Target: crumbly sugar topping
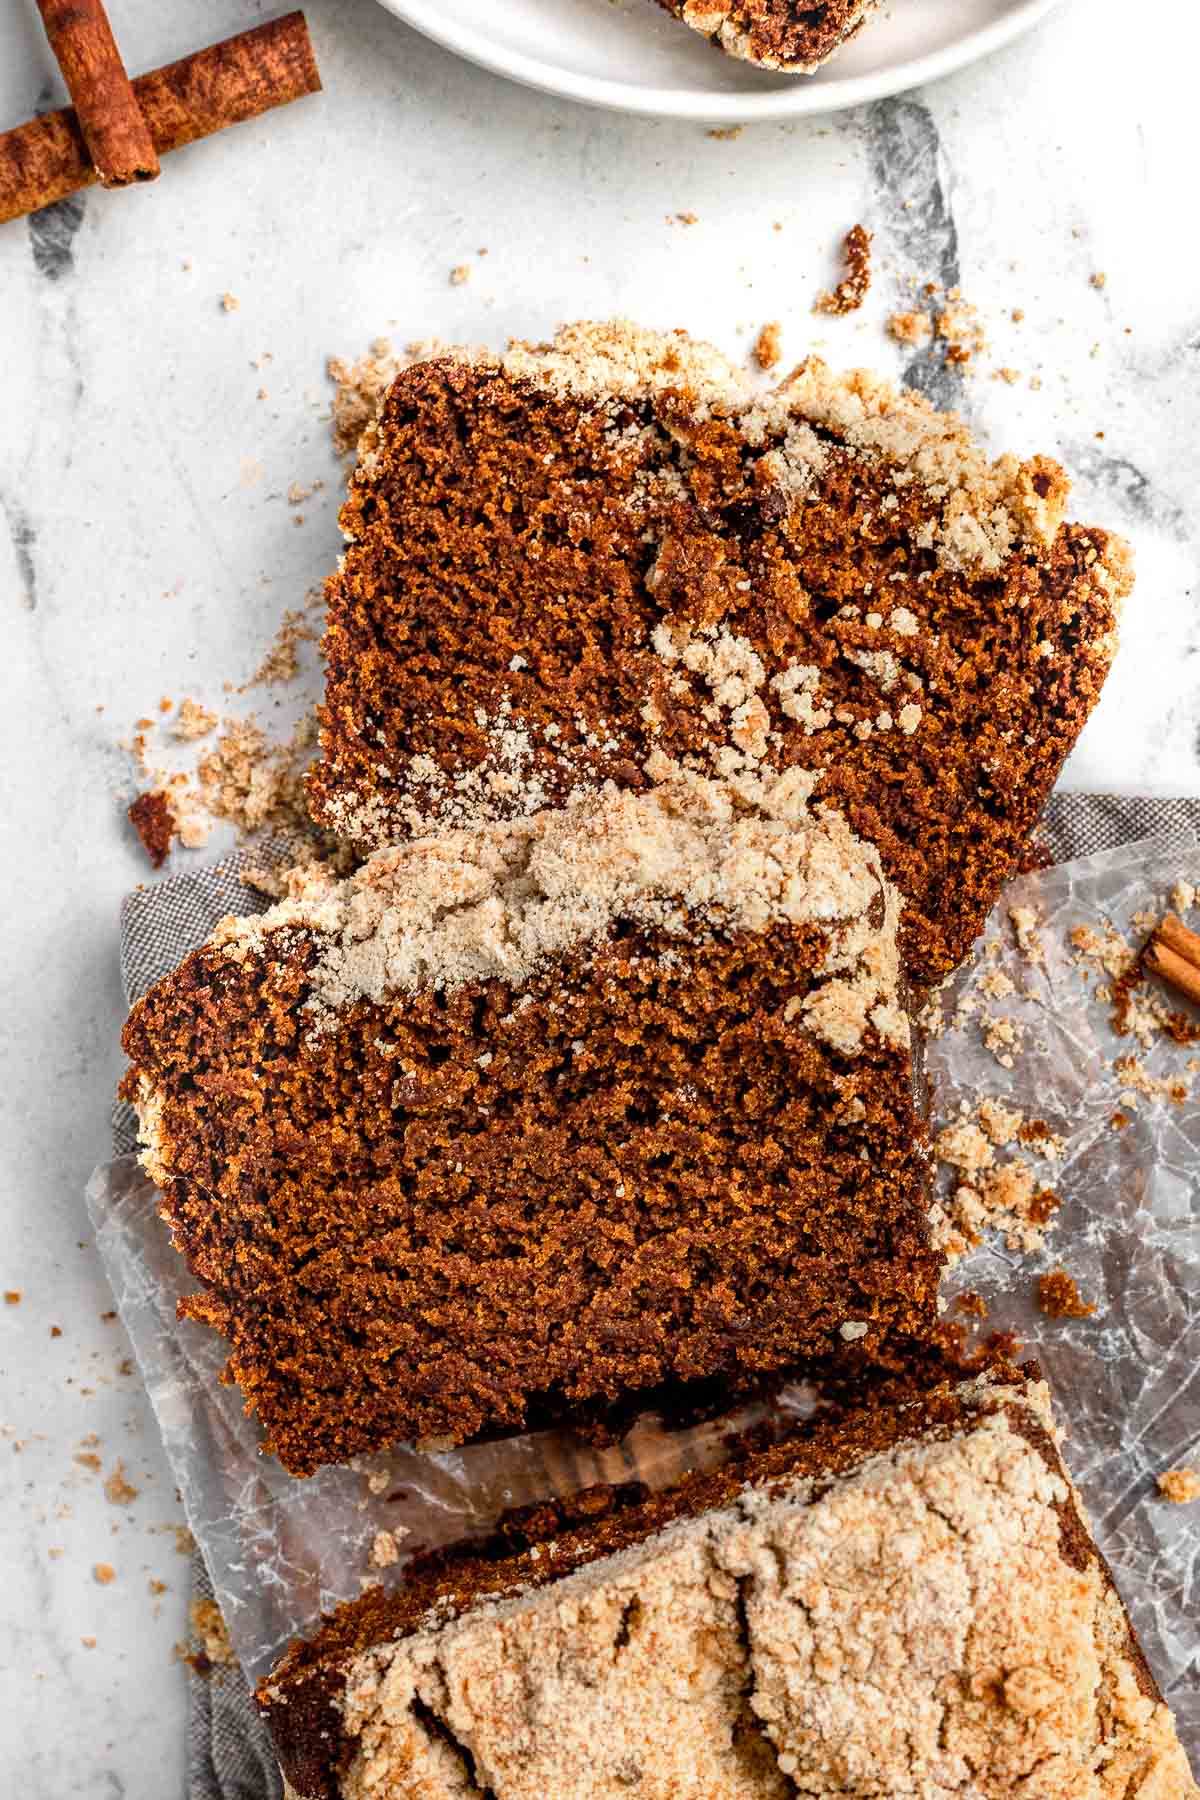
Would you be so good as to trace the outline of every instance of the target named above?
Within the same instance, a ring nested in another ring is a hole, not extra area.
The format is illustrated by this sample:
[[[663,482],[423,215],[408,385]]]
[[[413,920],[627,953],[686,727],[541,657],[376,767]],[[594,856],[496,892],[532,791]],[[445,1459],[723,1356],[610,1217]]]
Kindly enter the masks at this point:
[[[763,390],[715,348],[682,332],[656,334],[624,321],[565,325],[550,344],[514,343],[497,364],[511,377],[535,380],[568,395],[592,402],[641,400],[658,393],[686,390],[697,418],[719,413],[742,430],[750,444],[763,444],[780,472],[780,486],[804,486],[827,452],[812,428],[832,433],[853,451],[882,460],[926,487],[942,508],[928,544],[951,569],[995,572],[1020,542],[1049,545],[1064,517],[1069,484],[1061,468],[1045,456],[1022,461],[1009,454],[990,461],[958,416],[938,412],[924,397],[901,389],[863,369],[835,374],[819,358],[809,357],[774,389]],[[481,360],[478,352],[453,352],[470,360]]]
[[[753,809],[731,788],[695,778],[639,795],[613,789],[562,809],[473,832],[450,833],[377,852],[350,879],[338,880],[311,863],[298,872],[291,896],[260,917],[226,919],[210,940],[210,949],[238,959],[269,948],[277,933],[316,932],[322,949],[310,974],[314,1010],[330,1015],[357,1000],[500,979],[518,988],[551,958],[597,944],[619,917],[659,928],[683,940],[717,932],[767,930],[774,922],[818,923],[829,933],[822,982],[799,1007],[808,1028],[849,1054],[859,1047],[869,1022],[887,1041],[908,1044],[908,1019],[900,998],[896,934],[900,902],[881,872],[877,852],[857,839],[838,813],[807,814],[808,779],[794,772],[759,790]]]
[[[1062,1555],[1059,1508],[1068,1498],[1067,1484],[1009,1419],[1007,1400],[1029,1421],[1050,1429],[1046,1392],[999,1389],[954,1437],[906,1442],[818,1489],[808,1480],[744,1490],[735,1506],[674,1524],[644,1542],[559,1580],[449,1617],[433,1613],[413,1635],[360,1654],[350,1669],[341,1709],[352,1758],[341,1785],[345,1800],[433,1800],[488,1791],[499,1800],[593,1800],[630,1791],[688,1800],[773,1800],[775,1796],[889,1795],[890,1800],[1007,1800],[1020,1791],[1043,1800],[1182,1800],[1196,1794],[1166,1708],[1139,1690],[1121,1609],[1095,1560],[1081,1572]]]

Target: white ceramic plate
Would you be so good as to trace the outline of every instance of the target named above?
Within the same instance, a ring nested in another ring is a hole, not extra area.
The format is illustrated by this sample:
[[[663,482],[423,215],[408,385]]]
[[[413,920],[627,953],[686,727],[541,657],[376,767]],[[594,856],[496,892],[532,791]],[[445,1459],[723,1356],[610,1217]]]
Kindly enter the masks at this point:
[[[1058,0],[890,0],[850,44],[814,76],[784,76],[757,70],[721,53],[650,0],[380,0],[390,11],[445,47],[489,69],[534,88],[611,109],[675,118],[736,123],[833,111],[879,98],[934,80],[1009,42],[1048,13]]]

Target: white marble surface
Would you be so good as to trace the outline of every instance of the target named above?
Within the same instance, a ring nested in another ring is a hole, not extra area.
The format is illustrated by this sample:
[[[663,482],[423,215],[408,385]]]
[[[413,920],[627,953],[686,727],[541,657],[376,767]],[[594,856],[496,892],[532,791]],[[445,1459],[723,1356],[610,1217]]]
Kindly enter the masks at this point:
[[[286,605],[321,577],[337,550],[335,468],[327,443],[325,355],[362,350],[375,335],[487,338],[545,333],[564,315],[628,313],[658,325],[686,324],[736,350],[770,317],[783,319],[789,357],[816,343],[831,362],[901,367],[880,326],[905,276],[955,281],[982,312],[994,350],[956,397],[996,445],[1056,452],[1076,471],[1078,512],[1131,535],[1142,571],[1116,673],[1067,773],[1074,786],[1200,791],[1196,502],[1200,475],[1200,271],[1182,174],[1192,163],[1199,22],[1179,0],[1169,9],[1179,42],[1127,46],[1124,0],[1069,0],[1032,39],[924,93],[838,118],[714,139],[702,128],[605,117],[508,87],[423,43],[368,0],[313,0],[309,13],[326,82],[324,96],[170,159],[158,185],[0,228],[0,600],[5,622],[0,752],[5,1014],[0,1081],[6,1195],[0,1288],[21,1291],[20,1305],[0,1305],[0,1566],[0,1790],[31,1800],[159,1800],[182,1793],[185,1687],[170,1646],[183,1632],[186,1566],[165,1529],[179,1514],[119,1325],[101,1318],[110,1303],[81,1211],[86,1172],[104,1152],[121,1014],[114,927],[120,893],[147,873],[121,817],[130,774],[117,740],[165,694],[228,704],[221,683],[246,679]],[[113,0],[128,61],[144,68],[252,21],[261,9],[245,0]],[[57,91],[30,0],[0,14],[0,123],[15,122]],[[833,246],[857,218],[875,229],[880,273],[865,311],[846,321],[814,320],[810,298],[833,274]],[[105,1474],[120,1455],[138,1500],[115,1508],[77,1456],[92,1431]],[[317,476],[329,483],[295,525],[283,490]],[[989,376],[999,363],[1022,372],[1015,386]],[[117,1569],[107,1587],[91,1577],[97,1561]],[[471,280],[452,288],[449,268],[467,262]]]

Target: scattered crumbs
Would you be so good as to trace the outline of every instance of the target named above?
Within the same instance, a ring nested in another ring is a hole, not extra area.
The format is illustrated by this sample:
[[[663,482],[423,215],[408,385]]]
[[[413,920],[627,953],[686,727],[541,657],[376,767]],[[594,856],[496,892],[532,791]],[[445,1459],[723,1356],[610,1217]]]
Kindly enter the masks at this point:
[[[139,794],[128,809],[127,815],[137,834],[154,869],[160,868],[166,860],[172,840],[176,833],[176,820],[169,796],[161,788]]]
[[[1200,1499],[1200,1472],[1189,1467],[1167,1469],[1156,1478],[1160,1496],[1174,1504],[1187,1504]]]
[[[368,1475],[367,1480],[368,1488],[371,1494],[378,1495],[385,1492],[390,1482],[390,1476],[384,1471],[374,1471]]]
[[[723,141],[731,141],[739,137],[745,128],[741,125],[736,125],[727,127],[709,128],[706,135],[713,139]]]
[[[1013,323],[1019,324],[1024,322],[1026,315],[1025,310],[1019,306],[1012,309],[1010,316]]]
[[[95,1636],[82,1636],[80,1642],[85,1649],[94,1650],[97,1646],[97,1640]]]
[[[1024,1124],[1023,1114],[1017,1109],[1009,1108],[997,1100],[985,1098],[981,1100],[977,1109],[979,1124],[989,1141],[995,1146],[1004,1147],[1016,1139]]]
[[[933,326],[930,316],[922,311],[901,311],[890,316],[886,323],[886,328],[890,336],[898,342],[914,348],[924,347],[932,340]]]
[[[934,1243],[953,1262],[982,1241],[984,1230],[1002,1230],[1006,1245],[1011,1250],[1032,1251],[1044,1248],[1046,1229],[1060,1205],[1058,1194],[1040,1185],[1032,1168],[1024,1161],[1013,1161],[979,1171],[972,1182],[959,1185],[945,1198],[935,1202],[931,1215]]]
[[[780,322],[776,320],[764,324],[759,333],[753,348],[754,359],[762,370],[769,371],[777,367],[782,359],[782,328]]]
[[[371,1546],[369,1557],[370,1566],[375,1569],[381,1569],[393,1566],[399,1561],[400,1553],[399,1545],[402,1538],[408,1535],[407,1528],[398,1527],[391,1530],[381,1529],[376,1533]]]
[[[813,310],[819,313],[834,315],[844,315],[861,308],[869,290],[871,278],[871,236],[861,224],[855,224],[846,235],[842,245],[846,274],[832,291],[824,291],[817,295]]]
[[[958,295],[957,290],[951,290],[942,309],[937,315],[936,332],[939,339],[946,344],[946,361],[960,365],[967,365],[987,348],[982,322],[976,308]]]
[[[126,1480],[122,1461],[119,1458],[103,1485],[103,1489],[106,1499],[112,1504],[118,1506],[130,1506],[138,1497],[140,1491]]]
[[[150,1578],[148,1582],[148,1590],[152,1596],[157,1598],[169,1591],[168,1586],[166,1582],[156,1578]]]
[[[185,1556],[190,1556],[195,1552],[196,1542],[189,1528],[185,1525],[176,1524],[172,1528],[175,1539],[175,1547],[178,1554]]]
[[[1114,1059],[1113,1070],[1122,1085],[1121,1102],[1125,1106],[1136,1105],[1137,1095],[1152,1101],[1167,1099],[1177,1105],[1184,1105],[1190,1097],[1191,1083],[1182,1076],[1157,1077],[1147,1070],[1137,1057],[1130,1055]]]
[[[450,269],[449,280],[452,286],[461,286],[468,282],[471,272],[469,264],[459,264]]]
[[[396,375],[409,358],[394,351],[390,339],[378,338],[371,345],[369,354],[350,363],[333,355],[327,359],[327,374],[335,389],[331,415],[331,427],[335,450],[340,456],[353,452],[364,429],[374,418],[384,395]],[[436,342],[425,346],[414,346],[410,354],[414,356],[437,349]]]
[[[1000,1066],[1012,1070],[1015,1065],[1015,1056],[1021,1051],[1024,1035],[1024,1028],[1020,1022],[1008,1016],[998,1016],[985,1021],[982,1030],[983,1042]]]
[[[92,1571],[95,1582],[100,1585],[108,1585],[116,1579],[116,1570],[111,1564],[104,1562],[95,1563]]]
[[[1170,907],[1178,914],[1192,909],[1197,904],[1198,890],[1194,885],[1185,879],[1180,878],[1172,888],[1170,896]]]
[[[1005,971],[997,968],[992,968],[985,971],[979,980],[978,987],[987,998],[999,1000],[1011,996],[1016,990],[1015,985]]]
[[[100,1458],[94,1451],[82,1451],[76,1453],[73,1459],[76,1464],[87,1469],[91,1472],[98,1473],[103,1465]]]
[[[1110,1116],[1109,1123],[1111,1129],[1118,1131],[1126,1129],[1132,1121],[1131,1116],[1124,1112],[1117,1110]]]
[[[1018,1131],[1018,1141],[1026,1148],[1050,1161],[1062,1161],[1066,1155],[1067,1144],[1065,1137],[1052,1131],[1043,1119],[1022,1119]]]
[[[667,223],[678,223],[685,226],[695,226],[699,221],[698,215],[693,211],[680,211],[673,215],[667,215]]]
[[[1093,289],[1102,290],[1107,286],[1107,274],[1103,271],[1096,271],[1089,278],[1089,284]]]
[[[220,303],[223,311],[227,313],[232,313],[240,309],[240,299],[231,292],[225,292],[221,297]]]
[[[53,1338],[60,1338],[63,1334],[59,1326],[52,1324],[49,1328],[49,1335]]]
[[[293,481],[289,486],[286,493],[287,503],[292,506],[298,506],[303,504],[324,488],[324,481],[316,479],[308,484],[297,481]]]
[[[50,1546],[47,1551],[47,1555],[50,1560],[60,1560],[65,1553],[64,1546]]]
[[[968,1289],[959,1294],[956,1301],[957,1310],[984,1321],[989,1315],[989,1310],[983,1296],[976,1291]]]
[[[221,1611],[215,1600],[201,1597],[192,1600],[189,1610],[191,1628],[202,1648],[187,1660],[198,1673],[205,1673],[209,1667],[230,1667],[236,1665],[236,1658]]]
[[[301,643],[315,641],[319,634],[307,610],[321,600],[320,590],[314,590],[307,596],[304,607],[286,609],[272,642],[255,672],[239,691],[244,692],[258,686],[286,685],[295,679],[300,672],[299,647]]]
[[[186,698],[180,703],[178,712],[171,727],[172,735],[182,741],[195,741],[209,734],[218,723],[218,715],[194,699]]]
[[[1038,1277],[1037,1288],[1038,1306],[1043,1314],[1052,1319],[1091,1317],[1095,1312],[1097,1306],[1084,1300],[1073,1277],[1061,1267]]]
[[[6,1305],[13,1306],[20,1305],[22,1298],[22,1291],[13,1289],[4,1291],[4,1300]]]
[[[935,1140],[934,1149],[937,1159],[969,1179],[992,1167],[995,1159],[992,1145],[979,1126],[968,1120],[964,1120],[943,1130]]]

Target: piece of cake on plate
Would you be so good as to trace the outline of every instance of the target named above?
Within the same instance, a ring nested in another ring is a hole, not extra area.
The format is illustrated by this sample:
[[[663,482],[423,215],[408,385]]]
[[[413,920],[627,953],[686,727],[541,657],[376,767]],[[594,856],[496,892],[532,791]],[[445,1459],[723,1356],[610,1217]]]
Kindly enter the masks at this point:
[[[510,1523],[506,1539],[420,1563],[398,1589],[374,1591],[329,1617],[316,1637],[295,1645],[258,1692],[286,1775],[304,1800],[457,1800],[621,1800],[630,1793],[670,1800],[787,1800],[790,1795],[928,1800],[1196,1800],[1184,1752],[1057,1451],[1047,1392],[1034,1373],[1006,1369],[961,1385],[945,1383],[919,1401],[820,1420],[796,1440],[738,1456],[715,1474],[690,1477],[666,1492],[593,1490]]]
[[[881,0],[791,0],[659,0],[666,9],[729,55],[769,70],[794,74],[812,74],[863,26]]]
[[[134,1008],[123,1036],[150,1169],[177,1245],[204,1286],[185,1308],[229,1337],[229,1372],[263,1420],[272,1450],[296,1474],[396,1441],[457,1443],[566,1420],[599,1422],[670,1395],[725,1397],[832,1352],[885,1359],[891,1342],[932,1331],[939,1258],[931,1247],[923,1104],[897,947],[898,898],[869,847],[835,814],[807,810],[808,775],[796,769],[756,793],[694,779],[639,794],[613,789],[568,808],[379,851],[345,881],[316,870],[264,916],[230,920]]]
[[[364,845],[560,805],[609,781],[636,790],[688,771],[738,783],[797,768],[880,852],[886,872],[905,896],[904,953],[916,981],[933,984],[961,961],[1023,851],[1051,788],[1099,693],[1115,649],[1117,610],[1130,585],[1128,548],[1105,531],[1064,522],[1068,481],[1049,458],[988,460],[958,420],[862,372],[837,377],[813,359],[767,391],[704,343],[620,325],[574,325],[547,346],[437,356],[401,371],[365,436],[341,522],[350,543],[329,588],[322,760],[310,778],[310,801],[319,823]]]

